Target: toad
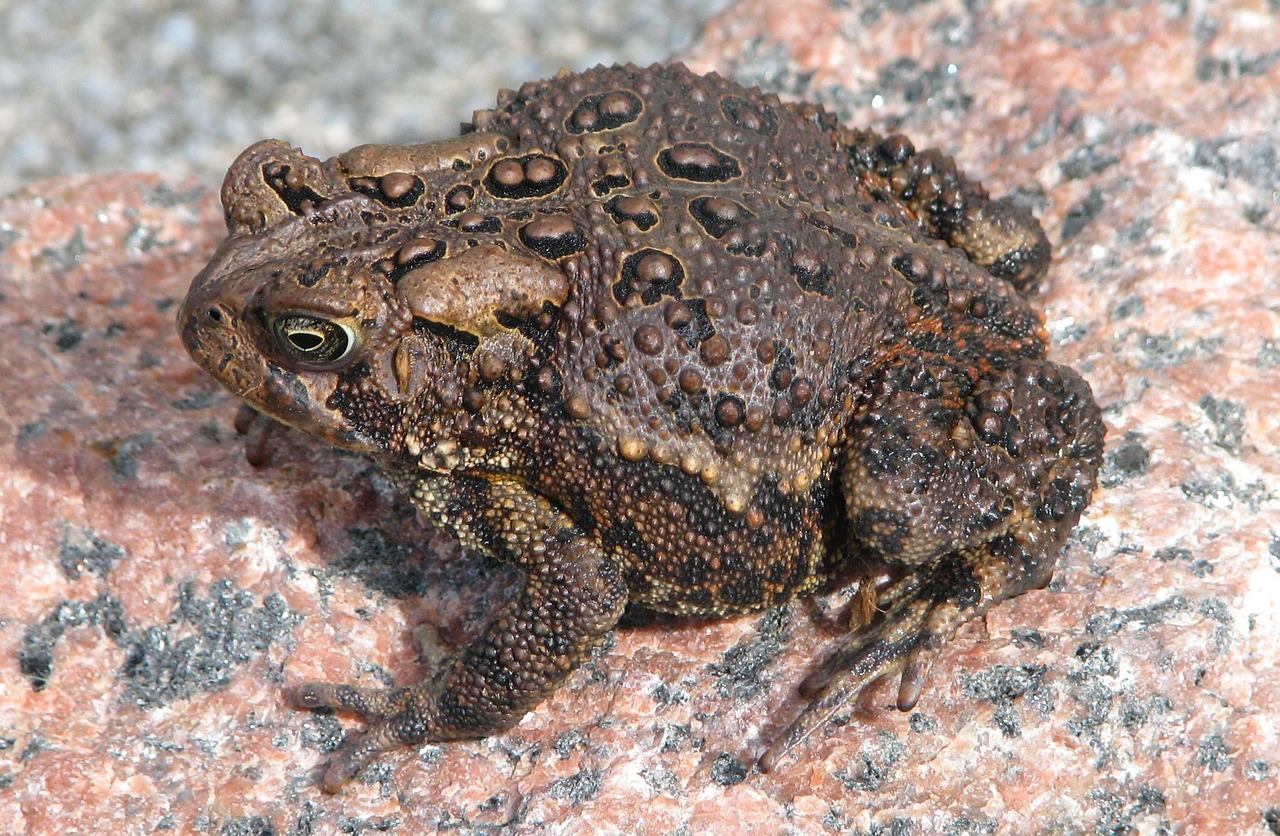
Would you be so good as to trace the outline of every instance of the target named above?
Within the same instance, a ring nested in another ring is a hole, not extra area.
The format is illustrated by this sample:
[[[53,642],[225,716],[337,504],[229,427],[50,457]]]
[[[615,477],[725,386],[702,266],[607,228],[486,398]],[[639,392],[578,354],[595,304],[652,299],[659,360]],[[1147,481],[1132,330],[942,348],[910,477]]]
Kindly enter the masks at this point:
[[[847,128],[822,109],[672,66],[597,68],[501,92],[495,109],[477,112],[459,137],[410,146],[361,146],[324,162],[273,139],[251,146],[232,165],[222,190],[229,235],[193,283],[177,317],[182,340],[195,361],[257,411],[335,445],[372,456],[422,513],[471,548],[516,567],[524,582],[473,643],[440,662],[422,683],[391,689],[308,682],[294,692],[298,706],[353,712],[369,724],[334,756],[323,783],[334,791],[384,749],[489,736],[508,728],[567,679],[631,605],[680,615],[723,616],[780,606],[857,566],[886,566],[890,581],[864,595],[868,618],[855,618],[835,653],[800,684],[813,703],[759,762],[767,770],[829,714],[883,675],[898,673],[897,708],[914,707],[936,653],[958,627],[1001,601],[1047,584],[1064,543],[1090,498],[1102,454],[1103,426],[1089,387],[1075,371],[1047,359],[1043,319],[1028,301],[1049,265],[1049,245],[1036,219],[1007,199],[995,200],[938,151],[917,151],[906,138]]]

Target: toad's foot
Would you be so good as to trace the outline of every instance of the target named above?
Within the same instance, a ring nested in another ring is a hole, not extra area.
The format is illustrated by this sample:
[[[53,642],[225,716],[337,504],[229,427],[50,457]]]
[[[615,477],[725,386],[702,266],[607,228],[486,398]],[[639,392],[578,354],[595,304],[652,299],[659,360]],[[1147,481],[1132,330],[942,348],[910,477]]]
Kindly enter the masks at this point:
[[[998,602],[1026,590],[1045,587],[1051,578],[1052,563],[1039,564],[1034,572],[1006,574],[992,571],[1018,545],[1016,536],[1005,535],[981,547],[957,553],[937,563],[931,572],[908,574],[887,589],[880,601],[884,616],[868,628],[852,631],[841,646],[817,669],[801,682],[799,692],[811,701],[783,735],[758,761],[759,770],[767,773],[776,768],[780,760],[882,677],[901,672],[895,705],[901,712],[914,709],[938,652],[963,622],[982,615]]]
[[[331,759],[322,779],[322,789],[328,793],[336,793],[382,752],[402,747],[419,745],[428,739],[433,724],[430,719],[437,699],[423,687],[387,689],[365,688],[326,682],[309,682],[301,685],[294,691],[293,700],[298,707],[310,709],[327,709],[354,713],[369,721],[370,725],[365,731],[350,735]]]
[[[267,464],[271,447],[274,442],[286,429],[285,425],[243,402],[238,408],[234,421],[234,427],[237,433],[244,437],[244,449],[246,461],[255,468],[262,467]]]

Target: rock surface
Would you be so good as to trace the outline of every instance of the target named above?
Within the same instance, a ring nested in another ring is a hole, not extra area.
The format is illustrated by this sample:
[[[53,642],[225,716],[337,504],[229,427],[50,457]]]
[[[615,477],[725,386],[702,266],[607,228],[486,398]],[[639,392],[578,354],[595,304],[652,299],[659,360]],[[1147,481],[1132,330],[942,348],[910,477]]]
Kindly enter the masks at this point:
[[[653,622],[618,632],[612,646],[507,735],[390,757],[340,796],[322,796],[315,779],[344,724],[288,707],[283,686],[309,679],[416,679],[411,628],[426,621],[463,635],[510,589],[511,575],[428,532],[367,463],[286,433],[273,445],[270,467],[251,469],[230,424],[236,406],[184,356],[172,324],[173,306],[223,233],[213,185],[140,175],[43,181],[0,201],[0,330],[6,337],[0,463],[0,831],[315,832],[546,827],[553,832],[968,832],[1093,831],[1280,832],[1280,499],[1280,179],[1277,157],[1280,15],[1246,2],[1097,4],[1022,1],[989,7],[940,0],[919,4],[741,3],[715,21],[688,59],[693,66],[827,104],[848,122],[907,132],[919,147],[940,146],[996,193],[1017,189],[1039,212],[1057,255],[1042,295],[1056,357],[1083,371],[1104,408],[1110,434],[1102,485],[1051,586],[1005,604],[951,642],[915,712],[894,713],[885,687],[768,777],[743,768],[799,706],[793,687],[833,635],[830,598],[726,622]]]

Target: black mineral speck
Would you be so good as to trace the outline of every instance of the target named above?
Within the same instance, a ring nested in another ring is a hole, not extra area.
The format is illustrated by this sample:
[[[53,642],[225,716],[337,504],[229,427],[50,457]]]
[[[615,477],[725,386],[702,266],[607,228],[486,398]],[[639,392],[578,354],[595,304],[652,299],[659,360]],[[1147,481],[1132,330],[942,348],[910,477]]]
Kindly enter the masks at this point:
[[[41,437],[47,432],[48,426],[46,422],[42,420],[26,423],[20,426],[15,440],[16,446],[20,449],[32,441]]]
[[[1125,435],[1119,445],[1105,454],[1103,467],[1100,473],[1100,481],[1104,486],[1111,487],[1122,484],[1130,479],[1147,474],[1150,464],[1150,452],[1141,442],[1141,437],[1131,432]]]
[[[83,340],[84,335],[78,323],[74,320],[68,319],[57,325],[47,325],[42,329],[43,333],[54,335],[54,342],[57,352],[64,353],[76,347]]]
[[[986,700],[993,705],[992,722],[1006,738],[1021,735],[1022,722],[1014,704],[1026,696],[1043,714],[1053,709],[1053,702],[1044,685],[1045,667],[1028,665],[1020,666],[996,665],[981,673],[964,677],[964,692],[969,698]]]
[[[1068,180],[1080,179],[1103,171],[1115,164],[1119,158],[1114,155],[1101,152],[1096,145],[1086,145],[1077,148],[1068,154],[1060,165],[1063,176]]]
[[[1102,192],[1097,189],[1092,189],[1084,199],[1068,210],[1062,224],[1060,241],[1064,244],[1072,239],[1090,223],[1101,211],[1104,204]]]
[[[1190,562],[1194,554],[1188,549],[1181,547],[1176,547],[1170,546],[1156,550],[1152,555],[1152,557],[1163,562],[1180,561]]]
[[[157,230],[142,224],[137,224],[125,235],[124,244],[126,250],[132,254],[148,254],[154,250],[163,248],[171,244],[170,240],[161,238]]]
[[[86,243],[83,229],[77,228],[71,237],[62,246],[45,248],[41,253],[41,257],[48,262],[57,270],[64,272],[68,271],[77,266],[89,250]]]
[[[1260,344],[1256,355],[1259,366],[1263,368],[1269,368],[1280,366],[1280,343],[1275,340],[1267,339],[1263,339]]]
[[[647,786],[655,792],[675,798],[679,797],[681,780],[674,771],[660,766],[642,768],[640,773]]]
[[[598,795],[602,786],[602,772],[597,769],[583,769],[573,775],[557,781],[551,785],[549,793],[552,798],[566,800],[575,806],[585,803]]]
[[[1146,818],[1164,815],[1166,802],[1164,793],[1149,785],[1124,786],[1124,794],[1099,787],[1089,790],[1087,797],[1098,809],[1094,832],[1101,833],[1130,833],[1139,831],[1139,824],[1147,824]],[[1152,831],[1158,833],[1175,832],[1170,822],[1158,821]],[[1142,831],[1146,832],[1147,828],[1143,826]]]
[[[120,482],[129,482],[137,478],[139,454],[151,447],[155,441],[151,432],[141,432],[118,438],[106,439],[96,443],[95,447],[105,454],[111,463],[114,478]]]
[[[965,90],[957,67],[953,64],[941,62],[925,66],[911,58],[902,57],[881,68],[872,90],[885,97],[900,96],[902,101],[909,105],[921,105],[927,102],[930,106],[964,113],[972,105],[972,95]]]
[[[773,661],[781,651],[790,622],[789,608],[778,608],[766,614],[760,621],[759,634],[754,638],[741,641],[725,652],[720,662],[711,666],[711,671],[716,680],[716,687],[721,696],[734,699],[748,699],[760,692],[767,684],[762,677],[762,673]]]
[[[909,722],[909,726],[912,731],[918,733],[926,733],[935,731],[938,727],[937,721],[930,716],[918,711],[910,713]]]
[[[204,198],[207,192],[207,187],[203,185],[197,185],[184,191],[175,191],[170,185],[162,183],[150,189],[144,196],[144,201],[146,205],[170,208],[187,205],[194,205]]]
[[[1235,136],[1227,136],[1209,140],[1199,140],[1193,145],[1191,165],[1210,169],[1224,178],[1238,178],[1267,193],[1280,189],[1280,151],[1274,142],[1262,137],[1246,138]]]
[[[74,580],[86,572],[105,578],[113,566],[127,554],[123,547],[110,542],[91,532],[69,527],[64,527],[58,557],[59,567],[67,577]]]
[[[219,836],[275,836],[278,832],[274,823],[270,818],[255,815],[246,817],[233,819],[226,822],[219,832]]]
[[[689,698],[688,693],[680,689],[673,688],[664,683],[660,683],[655,686],[650,695],[659,706],[664,707],[683,704],[687,702]]]
[[[0,227],[0,254],[11,245],[20,239],[22,235],[19,231],[11,228]]]
[[[1197,753],[1197,763],[1212,772],[1224,772],[1232,765],[1227,744],[1221,733],[1214,732],[1202,739],[1199,745]]]
[[[118,642],[126,631],[122,603],[116,598],[105,593],[92,601],[64,601],[42,620],[28,627],[23,636],[23,642],[18,654],[19,668],[34,690],[39,691],[46,687],[54,669],[54,648],[67,629],[81,627],[100,626],[107,636]]]
[[[1120,320],[1138,316],[1142,316],[1145,312],[1145,305],[1141,297],[1135,295],[1126,297],[1115,304],[1111,315],[1113,319]]]
[[[553,742],[552,747],[561,759],[568,759],[574,751],[584,747],[586,743],[586,736],[580,731],[575,729],[557,735]]]
[[[267,595],[256,607],[255,596],[224,579],[213,584],[207,597],[199,597],[194,584],[189,582],[180,587],[173,615],[167,623],[131,632],[125,641],[126,657],[122,672],[126,685],[126,698],[143,709],[159,707],[202,691],[218,690],[229,682],[233,671],[267,650],[271,645],[288,637],[300,617],[290,610],[278,594]]]
[[[1211,438],[1214,444],[1237,456],[1241,454],[1244,435],[1244,408],[1240,403],[1227,399],[1221,399],[1206,395],[1197,404],[1212,424]]]
[[[314,713],[303,721],[300,736],[300,742],[306,748],[328,754],[338,750],[345,740],[345,735],[340,722],[334,715]]]
[[[732,786],[740,783],[746,779],[747,770],[735,757],[727,753],[719,754],[712,765],[712,779],[718,784],[725,786]]]
[[[1260,479],[1242,485],[1231,472],[1221,471],[1215,474],[1211,472],[1198,474],[1178,486],[1187,498],[1212,509],[1232,507],[1238,503],[1254,511],[1258,509],[1262,503],[1271,499],[1273,495],[1267,484]]]
[[[1041,648],[1045,646],[1045,639],[1043,634],[1038,630],[1027,628],[1016,628],[1011,631],[1010,638],[1016,646],[1020,647]]]
[[[1086,633],[1091,636],[1100,639],[1114,635],[1130,624],[1146,626],[1162,623],[1171,616],[1187,612],[1191,609],[1191,603],[1185,596],[1175,595],[1147,606],[1122,610],[1104,609],[1089,618],[1086,624]],[[1077,652],[1077,656],[1087,658],[1092,654],[1084,648],[1097,648],[1096,644],[1086,643]]]
[[[896,735],[890,732],[880,732],[873,744],[868,745],[845,767],[837,771],[834,776],[849,790],[863,792],[876,792],[888,781],[892,779],[894,768],[906,756],[907,748]]]
[[[210,389],[201,389],[188,396],[171,400],[170,405],[177,410],[184,411],[205,409],[218,401],[220,397],[216,390]]]

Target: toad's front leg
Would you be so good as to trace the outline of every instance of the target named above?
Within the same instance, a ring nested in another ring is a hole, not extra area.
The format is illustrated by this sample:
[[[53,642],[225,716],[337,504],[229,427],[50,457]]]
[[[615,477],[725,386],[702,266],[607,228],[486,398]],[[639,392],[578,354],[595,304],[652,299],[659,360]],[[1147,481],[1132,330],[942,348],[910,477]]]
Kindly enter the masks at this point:
[[[597,540],[584,533],[560,510],[512,479],[451,477],[417,484],[413,492],[420,505],[456,531],[465,546],[487,552],[524,572],[523,590],[500,610],[483,634],[440,671],[411,687],[391,689],[362,688],[332,683],[305,683],[294,694],[300,707],[352,711],[371,722],[365,733],[351,736],[330,763],[323,780],[325,791],[336,792],[381,751],[426,742],[481,738],[512,727],[532,707],[555,690],[614,626],[628,599],[622,571]]]

